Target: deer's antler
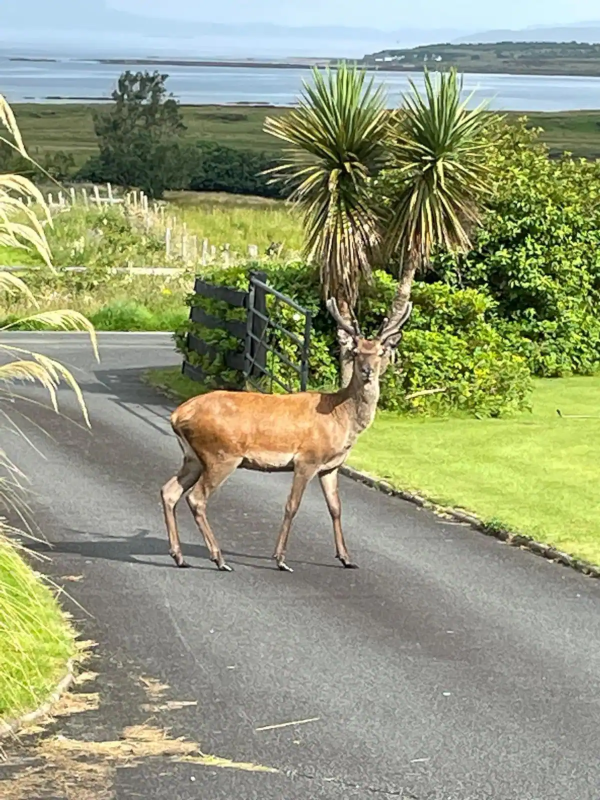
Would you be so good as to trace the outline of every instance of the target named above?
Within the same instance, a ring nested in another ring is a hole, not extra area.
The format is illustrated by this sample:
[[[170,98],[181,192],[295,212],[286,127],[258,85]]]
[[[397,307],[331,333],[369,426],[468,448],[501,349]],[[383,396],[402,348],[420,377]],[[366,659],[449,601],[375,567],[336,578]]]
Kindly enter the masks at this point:
[[[386,317],[383,322],[377,335],[382,344],[386,344],[390,339],[399,334],[404,326],[408,321],[412,313],[413,306],[411,302],[409,302],[400,316],[396,317],[392,314],[391,317]]]
[[[353,315],[352,325],[342,318],[340,311],[334,298],[330,298],[326,304],[329,312],[336,322],[338,326],[352,337],[355,338],[362,336],[360,330],[358,323]]]

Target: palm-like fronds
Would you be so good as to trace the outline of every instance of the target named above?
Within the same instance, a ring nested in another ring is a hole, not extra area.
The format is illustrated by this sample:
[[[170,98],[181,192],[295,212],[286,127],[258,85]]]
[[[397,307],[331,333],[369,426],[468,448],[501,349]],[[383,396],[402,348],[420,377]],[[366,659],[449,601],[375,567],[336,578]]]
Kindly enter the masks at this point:
[[[439,246],[451,249],[464,249],[470,246],[469,228],[480,220],[480,201],[491,189],[491,174],[485,156],[488,141],[485,134],[489,121],[485,103],[470,111],[467,107],[469,100],[461,101],[462,81],[453,70],[440,76],[438,86],[434,85],[430,74],[425,71],[425,97],[411,81],[412,94],[404,98],[404,106],[395,115],[390,135],[391,166],[402,189],[395,195],[385,239],[386,255],[396,254],[421,266],[426,266],[433,248]]]
[[[34,208],[24,202],[31,197],[42,211],[47,224],[52,225],[51,215],[41,193],[33,183],[26,178],[13,174],[0,175],[0,244],[20,248],[34,247],[42,257],[48,266],[51,267],[51,256],[42,225]],[[25,158],[31,161],[24,145],[14,114],[4,96],[0,94],[0,123],[8,132],[10,138],[0,135],[0,142],[12,148]]]
[[[14,399],[12,387],[15,383],[36,382],[48,392],[53,408],[58,411],[58,387],[63,381],[73,390],[86,422],[89,426],[88,413],[80,387],[71,372],[59,362],[46,356],[2,341],[1,334],[13,325],[0,328],[0,353],[2,360],[0,367],[0,414],[5,422],[4,430],[23,434],[8,411],[2,407],[2,401],[12,403]],[[36,249],[52,270],[51,257],[42,222],[38,217],[38,208],[47,223],[51,224],[50,212],[39,190],[27,179],[17,174],[0,175],[0,245],[8,244],[12,246]],[[0,447],[0,487],[0,506],[25,519],[23,498],[20,493],[23,488],[22,474],[12,462],[4,449]],[[89,320],[78,312],[65,310],[33,313],[26,321],[39,323],[54,329],[85,331],[89,333],[96,358],[98,354],[95,331]],[[29,159],[13,113],[4,97],[0,95],[0,122],[8,131],[9,139],[0,135],[0,141],[10,146]],[[9,298],[21,293],[35,310],[37,306],[34,296],[22,279],[8,272],[0,272],[0,294]],[[22,201],[32,198],[36,206],[30,206]]]
[[[384,143],[387,120],[384,97],[381,88],[375,89],[372,81],[366,83],[366,73],[343,65],[334,72],[313,70],[312,85],[304,81],[304,91],[297,108],[284,117],[266,119],[265,130],[288,144],[282,164],[270,171],[273,180],[293,188],[291,199],[302,213],[306,237],[305,255],[320,264],[323,290],[326,296],[332,295],[353,305],[356,299],[360,278],[370,276],[373,254],[380,244],[380,227],[378,210],[371,200],[368,190],[369,180],[383,164],[385,155]]]

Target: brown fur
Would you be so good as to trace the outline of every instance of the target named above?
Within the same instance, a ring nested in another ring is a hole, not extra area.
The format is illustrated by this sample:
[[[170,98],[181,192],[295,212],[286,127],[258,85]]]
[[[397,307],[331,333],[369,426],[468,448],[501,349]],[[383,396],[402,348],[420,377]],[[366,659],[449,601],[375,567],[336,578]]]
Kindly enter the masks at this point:
[[[399,338],[390,346],[380,339],[366,340],[356,335],[354,343],[354,370],[351,385],[335,393],[304,392],[285,395],[264,395],[259,393],[218,391],[192,398],[178,407],[171,416],[171,424],[183,450],[184,460],[181,471],[162,488],[162,498],[172,557],[179,566],[186,566],[182,556],[174,509],[184,493],[191,490],[187,499],[213,560],[221,570],[229,570],[206,517],[206,505],[211,493],[238,468],[265,471],[292,471],[294,476],[274,556],[280,570],[291,571],[285,562],[285,554],[291,525],[306,487],[315,474],[319,477],[333,523],[337,558],[348,568],[354,567],[345,544],[341,526],[341,508],[338,490],[338,472],[358,437],[373,422],[379,397],[379,382]]]

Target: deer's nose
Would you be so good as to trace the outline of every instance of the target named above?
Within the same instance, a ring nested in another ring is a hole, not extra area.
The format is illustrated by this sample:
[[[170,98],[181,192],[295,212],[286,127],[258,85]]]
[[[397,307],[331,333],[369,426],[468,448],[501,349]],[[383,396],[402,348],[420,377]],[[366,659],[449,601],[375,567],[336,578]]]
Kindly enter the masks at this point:
[[[363,380],[368,381],[370,380],[373,374],[373,368],[370,366],[363,366],[361,369],[361,373]]]

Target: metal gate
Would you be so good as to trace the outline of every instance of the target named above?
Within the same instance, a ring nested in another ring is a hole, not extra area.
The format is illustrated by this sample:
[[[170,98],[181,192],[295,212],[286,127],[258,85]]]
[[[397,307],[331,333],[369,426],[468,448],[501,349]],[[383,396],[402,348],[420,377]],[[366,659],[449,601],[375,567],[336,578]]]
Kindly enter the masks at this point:
[[[243,321],[225,320],[207,313],[201,306],[192,306],[189,320],[206,328],[223,330],[240,342],[237,348],[222,355],[226,368],[237,373],[243,388],[249,388],[265,393],[282,390],[288,392],[307,389],[309,376],[309,353],[312,324],[312,314],[293,300],[268,285],[264,273],[254,272],[250,274],[248,291],[244,292],[208,283],[197,277],[194,288],[196,295],[225,303],[234,308],[244,308],[246,313],[245,326]],[[219,355],[216,348],[202,339],[198,334],[190,332],[187,336],[187,349],[200,355],[214,359]],[[203,370],[184,359],[181,372],[194,380],[205,383],[207,375]],[[288,328],[282,318],[289,310],[293,311],[295,331]],[[227,382],[211,376],[218,385],[227,386]]]

